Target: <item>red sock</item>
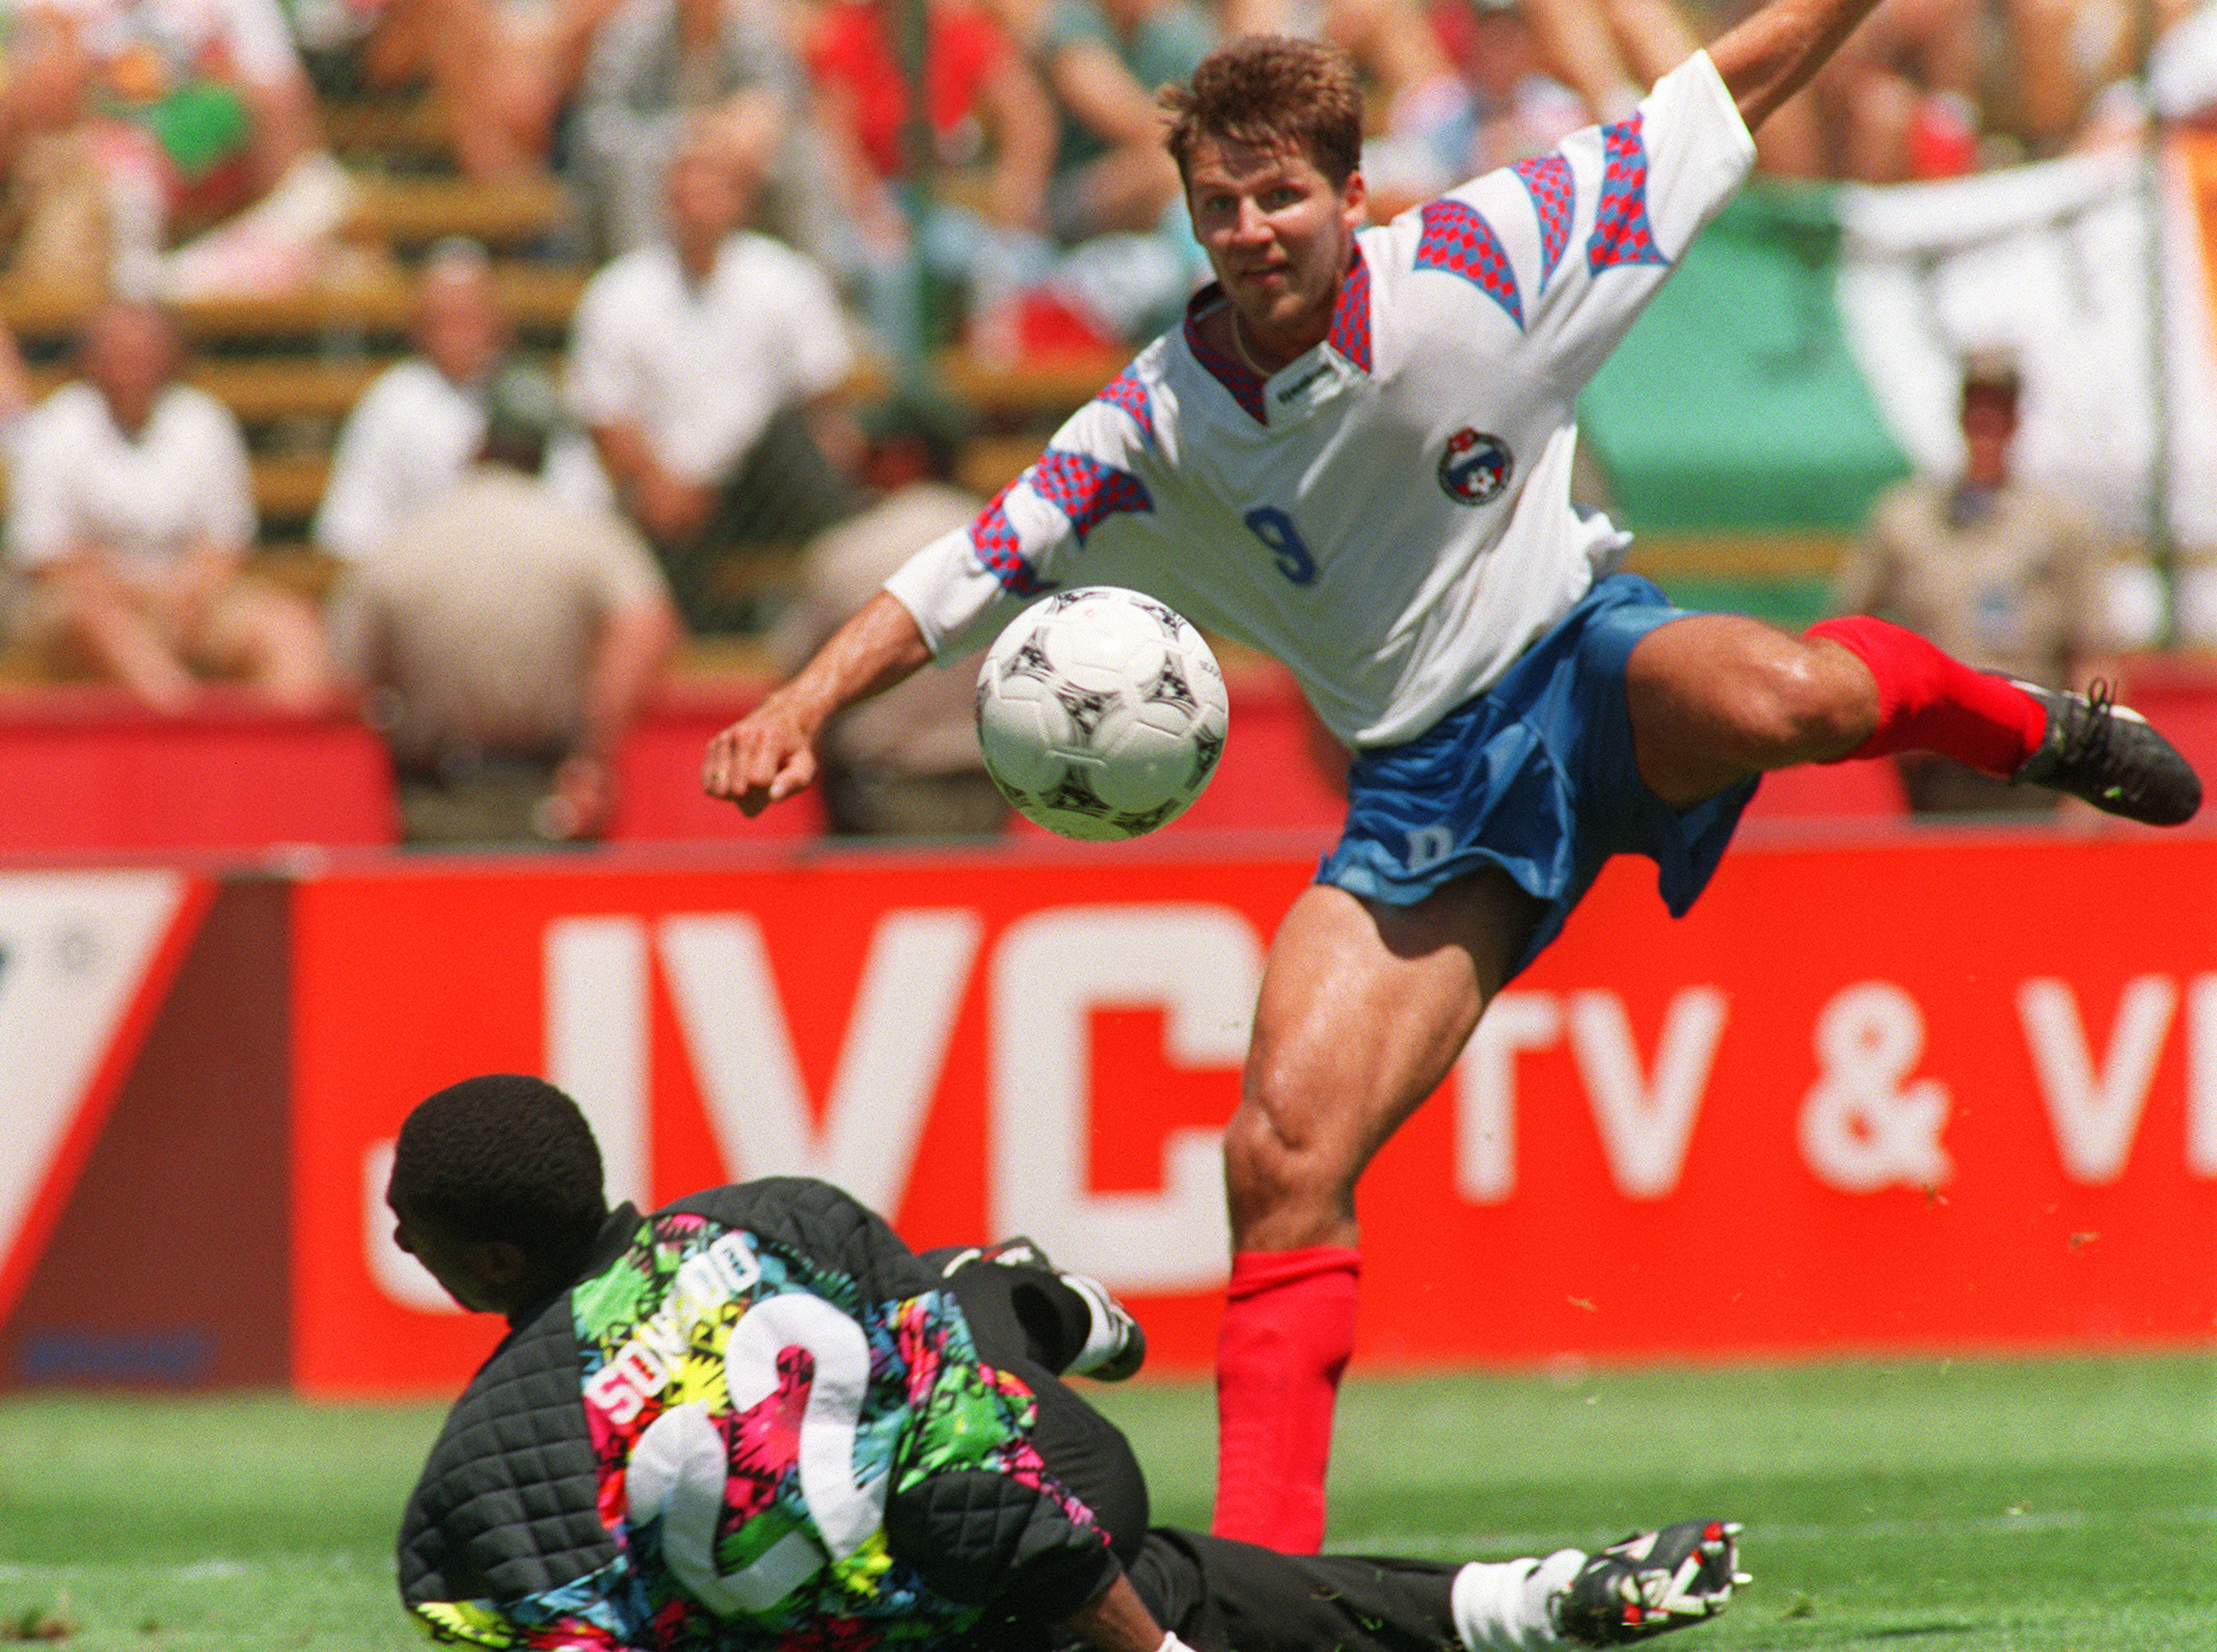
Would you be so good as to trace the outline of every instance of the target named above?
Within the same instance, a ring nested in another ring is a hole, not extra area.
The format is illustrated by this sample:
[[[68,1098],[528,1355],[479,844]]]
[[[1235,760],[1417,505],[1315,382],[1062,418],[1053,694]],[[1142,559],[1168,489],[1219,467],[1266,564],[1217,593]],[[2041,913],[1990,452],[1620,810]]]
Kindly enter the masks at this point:
[[[1846,647],[1862,662],[1877,683],[1881,702],[1878,725],[1868,740],[1837,761],[1873,757],[1907,749],[1935,751],[1988,774],[2005,777],[2015,772],[2041,743],[2048,722],[2044,704],[2002,677],[1962,664],[1913,632],[1870,616],[1853,615],[1823,621],[1805,633],[1808,638],[1826,638]]]
[[[1344,1247],[1321,1246],[1289,1251],[1239,1253],[1234,1257],[1217,1351],[1219,1454],[1212,1533],[1294,1554],[1315,1553],[1325,1528],[1325,1487],[1336,1390],[1354,1343],[1360,1252]]]

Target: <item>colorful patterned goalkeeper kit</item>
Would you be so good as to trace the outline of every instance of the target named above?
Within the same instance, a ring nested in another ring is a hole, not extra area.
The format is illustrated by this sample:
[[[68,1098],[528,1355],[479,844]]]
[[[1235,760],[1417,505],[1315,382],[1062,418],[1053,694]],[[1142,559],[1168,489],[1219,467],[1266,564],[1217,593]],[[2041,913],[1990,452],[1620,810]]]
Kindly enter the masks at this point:
[[[881,1221],[823,1183],[779,1178],[703,1193],[646,1217],[626,1206],[611,1217],[581,1278],[551,1303],[520,1318],[455,1407],[411,1501],[401,1539],[402,1594],[436,1640],[498,1648],[865,1648],[942,1645],[995,1610],[1054,1622],[1088,1603],[1117,1570],[1092,1514],[1050,1476],[1030,1440],[1037,1402],[1021,1380],[982,1363],[956,1304]]]

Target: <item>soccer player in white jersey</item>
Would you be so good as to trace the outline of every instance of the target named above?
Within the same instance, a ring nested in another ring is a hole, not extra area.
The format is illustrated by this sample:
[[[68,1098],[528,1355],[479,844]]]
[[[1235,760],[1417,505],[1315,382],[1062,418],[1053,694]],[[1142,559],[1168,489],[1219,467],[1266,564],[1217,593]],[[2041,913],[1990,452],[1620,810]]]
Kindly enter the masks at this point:
[[[1315,43],[1252,36],[1221,47],[1166,104],[1194,223],[1215,273],[1178,331],[1152,344],[970,528],[925,548],[792,680],[709,746],[703,783],[751,812],[795,793],[814,776],[813,740],[835,709],[988,638],[1025,599],[1060,584],[1126,583],[1287,662],[1322,719],[1355,751],[1346,833],[1281,924],[1267,957],[1242,1097],[1225,1139],[1234,1259],[1218,1349],[1220,1452],[1215,1531],[1294,1550],[1319,1543],[1335,1388],[1352,1345],[1359,1257],[1352,1189],[1369,1157],[1445,1075],[1490,998],[1550,940],[1608,857],[1629,851],[1657,861],[1664,900],[1683,912],[1707,880],[1761,771],[1919,748],[2156,824],[2184,821],[2199,806],[2200,782],[2177,753],[2130,712],[1972,671],[1909,633],[1866,617],[1825,622],[1800,638],[1737,615],[1683,615],[1647,581],[1611,572],[1625,536],[1569,505],[1575,397],[1752,161],[1751,130],[1814,71],[1875,0],[1773,0],[1660,82],[1632,117],[1367,230],[1359,96],[1343,59]]]

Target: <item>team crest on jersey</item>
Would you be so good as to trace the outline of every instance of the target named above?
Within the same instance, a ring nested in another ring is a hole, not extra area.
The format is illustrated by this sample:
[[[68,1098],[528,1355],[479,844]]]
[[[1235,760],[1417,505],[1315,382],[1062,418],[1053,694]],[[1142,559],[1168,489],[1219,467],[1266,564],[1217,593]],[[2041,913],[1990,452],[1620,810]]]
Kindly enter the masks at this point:
[[[1481,506],[1499,497],[1508,487],[1513,470],[1513,455],[1501,438],[1465,427],[1450,436],[1438,463],[1438,474],[1440,486],[1451,499],[1466,505]]]

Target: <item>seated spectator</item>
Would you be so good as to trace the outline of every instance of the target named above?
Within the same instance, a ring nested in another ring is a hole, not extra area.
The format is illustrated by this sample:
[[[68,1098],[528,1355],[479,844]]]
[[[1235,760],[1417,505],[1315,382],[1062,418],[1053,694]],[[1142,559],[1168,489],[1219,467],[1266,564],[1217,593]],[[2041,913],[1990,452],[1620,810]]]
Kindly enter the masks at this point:
[[[1382,222],[1469,176],[1457,168],[1462,147],[1453,129],[1467,126],[1468,94],[1457,73],[1452,36],[1414,0],[1227,0],[1218,10],[1226,35],[1281,34],[1320,39],[1346,51],[1373,93],[1371,102],[1383,116],[1383,129],[1367,137],[1361,161],[1375,219]],[[1455,156],[1445,168],[1436,156],[1444,148]],[[1447,0],[1460,10],[1464,0]]]
[[[312,92],[276,0],[9,0],[5,74],[0,77],[0,127],[25,228],[12,261],[16,271],[42,281],[149,296],[194,298],[291,290],[311,280],[332,235],[352,213],[355,195],[344,173],[323,149]],[[235,213],[197,241],[164,255],[175,229]]]
[[[1578,93],[1541,70],[1538,44],[1524,0],[1438,0],[1430,12],[1431,22],[1455,64],[1461,96],[1452,117],[1438,120],[1428,130],[1447,187],[1516,161],[1552,153],[1563,138],[1593,118]]]
[[[614,803],[613,760],[677,639],[679,624],[651,554],[633,530],[610,513],[580,511],[559,500],[537,478],[560,407],[553,385],[534,368],[505,367],[491,383],[479,462],[433,503],[409,515],[352,563],[334,602],[340,654],[349,673],[372,690],[370,706],[394,749],[407,836],[418,842],[569,840],[599,836]]]
[[[2014,477],[2009,454],[2017,426],[2018,377],[2011,357],[1981,351],[1965,361],[1962,409],[1966,464],[1958,477],[1917,477],[1881,498],[1856,549],[1838,571],[1830,594],[1830,613],[1868,613],[1912,629],[1970,664],[2049,687],[2078,686],[2090,662],[2109,647],[2101,585],[2103,553],[2092,531],[2064,502]],[[2015,787],[1926,752],[1898,758],[1912,807],[1920,811],[2052,811],[2058,795],[2036,787]]]
[[[1155,92],[1165,83],[1184,81],[1218,37],[1210,21],[1186,0],[990,0],[1048,89],[1055,106],[1059,134],[1046,209],[1048,232],[1065,251],[1048,275],[1008,304],[973,315],[970,345],[978,356],[1004,364],[1056,352],[1090,353],[1144,341],[1175,321],[1203,262],[1190,232],[1177,172],[1164,148]]]
[[[292,0],[293,22],[317,85],[329,96],[363,90],[390,93],[428,80],[447,113],[456,162],[465,176],[482,180],[542,174],[546,168],[555,114],[575,89],[591,34],[615,0]]]
[[[1538,41],[1540,60],[1546,70],[1579,92],[1594,120],[1608,122],[1625,119],[1656,81],[1697,50],[1702,43],[1673,0],[1530,0],[1526,15]]]
[[[1203,13],[1183,0],[999,0],[1004,18],[1034,62],[1054,100],[1059,132],[1047,207],[1050,229],[1067,246],[1112,231],[1153,232],[1180,202],[1179,178],[1162,141],[1162,121],[1154,95],[1165,83],[1185,82],[1218,39],[1215,28]]]
[[[20,578],[15,632],[58,671],[92,670],[121,683],[149,707],[171,715],[189,710],[196,697],[195,673],[246,677],[278,706],[305,712],[323,705],[333,686],[323,630],[314,610],[299,596],[258,581],[244,568],[257,528],[247,451],[236,421],[222,403],[174,380],[181,355],[173,324],[161,309],[141,303],[111,305],[89,321],[82,343],[85,380],[61,387],[31,416],[10,470],[9,549]]]
[[[734,544],[797,546],[852,510],[856,502],[842,470],[858,445],[842,390],[855,359],[844,320],[825,274],[805,256],[746,228],[759,178],[731,161],[711,136],[695,135],[669,168],[667,188],[673,239],[640,247],[607,265],[587,285],[574,318],[568,368],[568,405],[590,433],[622,506],[646,532],[670,574],[688,622],[697,629],[732,629],[754,619],[751,601],[720,583]]]
[[[742,0],[619,0],[599,24],[586,47],[574,121],[576,163],[603,253],[618,256],[670,234],[662,182],[681,145],[703,146],[764,186],[787,188],[796,197],[812,193],[813,179],[797,176],[803,162],[788,150],[789,121],[799,93],[799,76],[788,43],[770,25],[764,9]]]
[[[819,778],[832,833],[840,835],[953,836],[997,834],[1007,822],[1008,805],[985,771],[976,736],[975,670],[923,670],[833,720],[819,745]],[[959,413],[944,404],[899,401],[873,418],[863,465],[863,481],[882,493],[877,504],[811,541],[805,554],[801,594],[779,626],[776,639],[781,668],[795,670],[915,552],[942,535],[970,525],[985,502],[952,482],[964,427]]]
[[[892,44],[897,12],[891,0],[832,0],[819,12],[806,51],[815,90],[815,118],[851,233],[840,266],[853,276],[879,337],[897,362],[926,347],[932,323],[919,309],[918,267],[973,309],[991,309],[1051,266],[1054,250],[1040,234],[1056,125],[1046,90],[992,15],[969,0],[930,0],[925,9],[930,154],[911,158],[902,152],[909,93]],[[935,183],[928,219],[912,226],[897,185],[920,164],[937,174],[967,168],[981,175],[982,210],[944,200]]]
[[[1765,164],[1774,172],[1882,184],[1958,176],[2001,160],[2053,154],[2076,144],[2108,85],[2132,73],[2143,51],[2148,20],[2162,25],[2187,11],[2186,0],[2160,0],[2148,8],[2119,0],[1885,0],[1844,44],[1807,90],[1790,103],[1763,144]]]
[[[1673,0],[1431,0],[1423,13],[1444,59],[1468,81],[1494,81],[1500,66],[1473,74],[1472,51],[1497,59],[1507,48],[1534,69],[1568,86],[1583,105],[1583,117],[1572,126],[1625,119],[1656,80],[1694,53],[1701,43]],[[1438,119],[1438,67],[1418,51],[1403,18],[1404,0],[1226,0],[1227,33],[1287,32],[1311,35],[1342,45],[1390,98],[1391,132],[1430,135]],[[1519,20],[1514,30],[1486,21],[1512,14]],[[1482,28],[1487,37],[1474,42],[1473,32]]]
[[[1984,67],[1980,0],[1884,0],[1813,81],[1810,92],[1833,176],[1870,184],[1962,175],[1976,168],[1978,140],[1983,123],[1979,100]]]
[[[490,260],[475,243],[458,239],[441,243],[427,258],[418,281],[415,332],[419,352],[385,370],[363,395],[341,431],[313,534],[318,548],[341,558],[359,556],[384,537],[401,516],[431,501],[466,474],[475,460],[484,433],[486,386],[510,342],[511,331],[496,288]],[[557,437],[547,466],[547,484],[560,498],[581,506],[607,506],[607,489],[589,446],[580,435]]]

